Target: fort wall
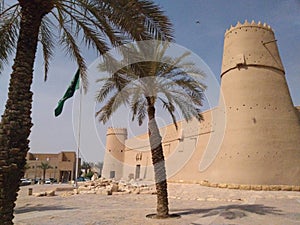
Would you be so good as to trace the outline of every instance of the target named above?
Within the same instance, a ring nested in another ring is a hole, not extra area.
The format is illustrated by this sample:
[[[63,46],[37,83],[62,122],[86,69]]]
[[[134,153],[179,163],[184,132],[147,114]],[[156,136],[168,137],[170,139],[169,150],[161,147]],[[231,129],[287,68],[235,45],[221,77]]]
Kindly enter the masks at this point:
[[[226,31],[224,41],[224,50],[221,73],[221,93],[219,106],[203,113],[204,121],[178,122],[178,130],[172,125],[161,128],[162,142],[166,163],[168,181],[198,182],[205,181],[210,183],[248,185],[300,185],[300,106],[294,108],[285,77],[285,71],[279,53],[274,33],[270,26],[266,24],[245,21],[244,25],[240,23]],[[108,131],[107,140],[107,146],[104,163],[104,176],[108,176],[111,171],[118,171],[116,178],[153,180],[153,169],[147,133],[127,140],[127,133],[124,129],[118,135],[112,128]],[[120,162],[117,167],[112,161],[114,160]]]
[[[220,151],[209,172],[209,180],[215,182],[245,184],[287,184],[291,185],[300,184],[300,132],[299,119],[293,105],[285,78],[284,69],[279,54],[274,33],[268,25],[254,22],[250,24],[247,21],[243,24],[238,24],[227,31],[225,35],[224,46],[224,51],[221,75],[221,89],[224,97],[226,116],[226,130]]]

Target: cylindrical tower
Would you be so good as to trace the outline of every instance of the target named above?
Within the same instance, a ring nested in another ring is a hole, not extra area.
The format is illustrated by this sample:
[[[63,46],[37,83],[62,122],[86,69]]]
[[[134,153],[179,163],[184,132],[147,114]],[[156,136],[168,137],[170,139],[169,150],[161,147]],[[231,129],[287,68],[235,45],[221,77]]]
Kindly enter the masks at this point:
[[[125,128],[108,128],[106,136],[106,147],[102,172],[102,177],[109,178],[114,178],[117,180],[121,179],[123,175],[124,155],[125,145],[125,141],[127,138],[127,129]]]
[[[238,24],[226,31],[225,35],[221,77],[221,90],[225,101],[226,123],[225,135],[219,152],[213,164],[209,170],[209,178],[211,182],[219,182],[241,184],[264,184],[268,185],[277,184],[300,185],[300,127],[299,118],[292,102],[285,77],[285,72],[279,54],[273,30],[266,24],[245,21],[245,24]]]

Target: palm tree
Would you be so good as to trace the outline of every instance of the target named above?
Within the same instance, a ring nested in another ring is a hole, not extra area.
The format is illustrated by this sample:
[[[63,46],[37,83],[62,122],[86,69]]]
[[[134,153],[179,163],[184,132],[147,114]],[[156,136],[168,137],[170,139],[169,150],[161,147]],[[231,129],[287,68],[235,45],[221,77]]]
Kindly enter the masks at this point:
[[[103,167],[103,162],[97,162],[97,164],[96,162],[94,166],[98,169],[98,174],[100,178],[101,176],[101,175]]]
[[[85,177],[87,174],[89,169],[91,169],[91,164],[85,161],[84,160],[81,166],[81,168],[85,170]]]
[[[115,111],[122,105],[128,106],[133,115],[132,120],[138,119],[139,126],[142,124],[146,116],[148,116],[148,132],[154,169],[157,197],[157,215],[151,215],[157,218],[165,218],[169,217],[168,198],[165,163],[162,146],[162,140],[156,120],[155,116],[156,106],[162,106],[170,115],[177,129],[175,111],[179,110],[187,122],[194,117],[198,120],[203,120],[199,110],[202,105],[204,86],[195,76],[199,75],[203,77],[203,72],[195,67],[193,63],[186,60],[190,54],[189,51],[177,57],[171,57],[167,55],[168,43],[164,43],[157,41],[144,41],[128,47],[125,59],[119,63],[115,60],[107,67],[106,63],[100,64],[100,69],[104,71],[109,71],[111,75],[107,77],[97,80],[103,83],[97,95],[97,101],[103,104],[100,109],[96,114],[100,122],[106,123]],[[126,57],[132,57],[134,63],[126,66]]]
[[[43,183],[45,183],[45,180],[46,172],[48,169],[52,169],[53,167],[47,162],[41,162],[41,164],[37,167],[40,168],[41,168],[43,172]]]
[[[29,164],[27,162],[24,167],[24,177],[27,178],[28,174],[26,176],[27,170],[29,170],[31,168]]]
[[[0,220],[2,224],[12,224],[14,203],[19,189],[19,179],[24,175],[25,156],[29,149],[29,136],[32,125],[31,119],[32,95],[30,89],[33,78],[33,69],[38,43],[40,43],[44,59],[45,81],[47,78],[49,63],[54,55],[54,48],[61,46],[67,55],[76,62],[80,70],[84,86],[87,87],[86,72],[86,64],[82,52],[81,46],[86,46],[95,50],[98,54],[103,55],[112,46],[117,46],[125,42],[129,39],[139,40],[153,38],[172,39],[172,31],[170,22],[157,5],[146,0],[30,0],[6,1],[0,0],[0,70],[14,53],[15,55],[9,87],[8,98],[0,126]]]

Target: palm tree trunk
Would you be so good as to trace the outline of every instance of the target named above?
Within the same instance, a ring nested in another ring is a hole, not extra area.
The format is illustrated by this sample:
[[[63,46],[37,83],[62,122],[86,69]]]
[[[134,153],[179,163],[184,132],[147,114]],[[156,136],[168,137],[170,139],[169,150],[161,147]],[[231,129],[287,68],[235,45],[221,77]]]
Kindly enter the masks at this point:
[[[43,184],[45,184],[45,180],[46,170],[44,167],[43,172]]]
[[[162,140],[155,118],[155,109],[153,101],[151,97],[147,97],[148,103],[148,116],[149,120],[148,124],[148,128],[150,144],[152,157],[152,162],[154,166],[155,179],[157,195],[157,213],[156,218],[165,218],[169,216],[168,199],[167,184],[166,175],[165,162],[161,140]]]
[[[0,218],[1,224],[6,225],[13,224],[13,211],[20,184],[20,179],[24,174],[24,167],[26,163],[26,155],[29,149],[29,141],[28,139],[32,125],[31,119],[32,93],[30,89],[32,83],[33,73],[33,68],[37,46],[38,36],[41,20],[44,15],[38,5],[32,1],[28,1],[20,0],[22,14],[19,37],[17,45],[16,55],[12,69],[13,69],[10,80],[8,98],[3,116],[0,125]]]

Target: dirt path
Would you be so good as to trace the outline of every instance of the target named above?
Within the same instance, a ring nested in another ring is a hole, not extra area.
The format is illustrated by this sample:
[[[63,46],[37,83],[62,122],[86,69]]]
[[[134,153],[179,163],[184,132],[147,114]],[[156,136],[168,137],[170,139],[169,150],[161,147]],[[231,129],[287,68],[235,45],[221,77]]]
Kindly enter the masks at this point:
[[[154,213],[156,205],[156,196],[149,194],[106,195],[90,194],[85,194],[71,195],[64,191],[56,192],[56,196],[50,197],[42,197],[28,196],[28,188],[33,188],[34,193],[53,190],[60,187],[64,189],[72,187],[67,185],[42,185],[26,186],[21,188],[17,202],[14,221],[16,225],[130,225],[172,225],[176,224],[183,225],[191,224],[196,225],[204,225],[208,224],[219,225],[239,225],[243,224],[248,225],[272,225],[293,225],[300,224],[300,192],[274,191],[249,191],[209,188],[194,184],[177,184],[171,183],[169,186],[169,197],[171,213],[181,214],[181,219],[156,220],[145,218],[146,214]]]

